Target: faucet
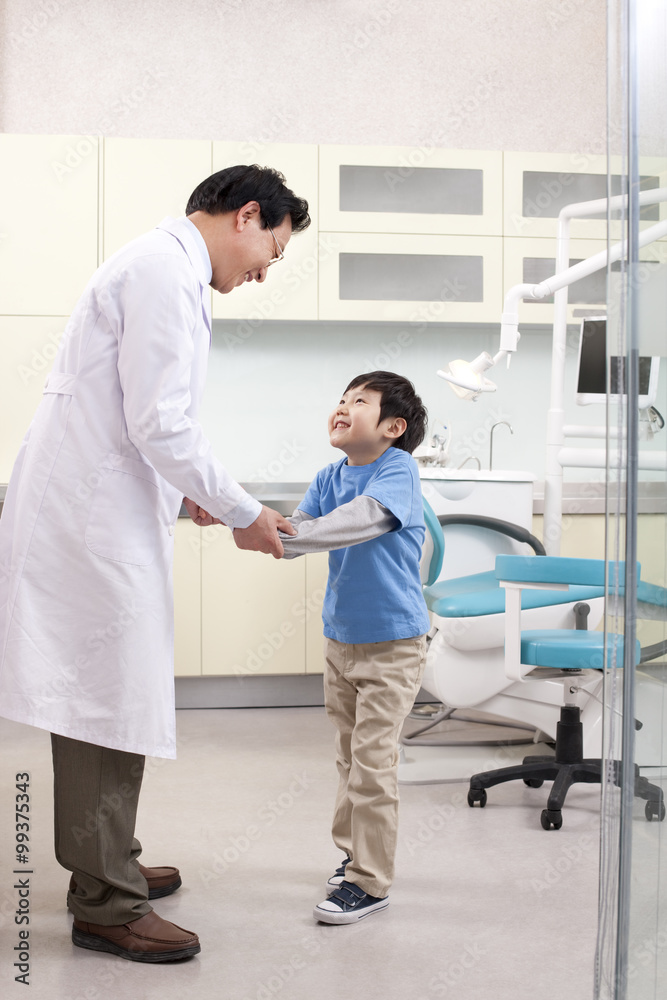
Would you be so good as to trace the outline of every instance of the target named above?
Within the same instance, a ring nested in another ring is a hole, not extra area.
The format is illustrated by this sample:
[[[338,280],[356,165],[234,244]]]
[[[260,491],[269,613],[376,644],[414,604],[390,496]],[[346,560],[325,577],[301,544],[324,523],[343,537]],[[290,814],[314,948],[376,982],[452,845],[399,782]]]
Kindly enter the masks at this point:
[[[497,426],[504,425],[508,427],[512,435],[513,433],[513,429],[511,425],[508,421],[503,420],[495,423],[492,427],[490,433],[490,440],[489,463],[489,471],[492,471],[493,440],[493,435],[494,431]]]
[[[463,468],[469,461],[476,461],[478,470],[481,470],[481,463],[478,457],[474,455],[470,455],[456,468],[459,469]]]

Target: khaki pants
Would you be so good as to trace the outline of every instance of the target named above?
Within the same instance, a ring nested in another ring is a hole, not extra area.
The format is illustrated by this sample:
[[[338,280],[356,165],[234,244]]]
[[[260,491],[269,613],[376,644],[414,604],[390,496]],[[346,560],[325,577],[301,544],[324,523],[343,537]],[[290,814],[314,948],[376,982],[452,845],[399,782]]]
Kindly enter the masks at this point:
[[[140,755],[110,749],[53,734],[55,853],[59,863],[74,874],[77,891],[68,893],[68,904],[76,919],[107,926],[121,924],[138,918],[153,910],[148,901],[148,886],[139,869],[137,859],[141,852],[141,846],[134,836],[138,799],[142,781],[145,758]]]
[[[426,636],[369,644],[345,644],[325,637],[325,665],[324,682],[326,711],[337,729],[336,746],[339,783],[331,834],[337,847],[351,858],[344,877],[370,895],[385,898],[393,880],[398,824],[398,791],[397,774],[399,733],[405,718],[411,709],[419,689],[426,659]]]

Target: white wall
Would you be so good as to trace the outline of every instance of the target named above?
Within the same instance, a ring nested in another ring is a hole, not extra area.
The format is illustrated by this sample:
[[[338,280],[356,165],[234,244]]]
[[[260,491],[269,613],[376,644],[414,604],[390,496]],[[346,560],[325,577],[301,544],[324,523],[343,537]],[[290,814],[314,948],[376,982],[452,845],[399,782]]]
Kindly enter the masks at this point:
[[[456,467],[470,455],[478,456],[483,469],[489,466],[489,432],[496,421],[508,420],[515,433],[502,426],[494,433],[493,468],[534,471],[538,479],[544,479],[544,456],[551,342],[550,328],[522,326],[521,346],[508,371],[501,366],[488,373],[498,385],[498,392],[482,396],[476,403],[459,400],[435,372],[457,356],[472,358],[483,350],[497,350],[498,329],[490,326],[459,328],[438,324],[416,331],[407,347],[399,347],[398,333],[411,330],[399,324],[363,323],[266,323],[241,343],[235,333],[237,324],[216,321],[202,421],[211,439],[233,475],[240,480],[310,481],[317,469],[341,456],[328,443],[327,418],[349,381],[358,374],[379,368],[394,369],[412,380],[428,408],[430,420],[447,424],[453,434],[450,464]],[[570,392],[566,403],[569,422],[604,422],[604,413],[574,406]],[[572,386],[577,353],[572,345],[568,353],[568,377]],[[574,471],[570,479],[583,478]]]
[[[149,0],[5,0],[0,6],[0,132],[58,134],[99,134],[131,137],[194,138],[263,141],[416,145],[431,142],[444,147],[604,153],[606,0]]]

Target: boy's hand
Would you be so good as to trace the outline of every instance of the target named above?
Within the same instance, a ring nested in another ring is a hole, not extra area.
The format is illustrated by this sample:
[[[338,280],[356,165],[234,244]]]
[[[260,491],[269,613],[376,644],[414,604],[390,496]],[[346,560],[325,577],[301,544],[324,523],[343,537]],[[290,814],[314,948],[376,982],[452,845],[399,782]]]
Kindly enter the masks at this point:
[[[263,506],[260,515],[251,525],[244,529],[236,528],[233,532],[234,541],[239,549],[258,551],[272,555],[277,559],[283,558],[284,550],[278,534],[278,529],[289,535],[298,534],[288,520],[273,509]]]

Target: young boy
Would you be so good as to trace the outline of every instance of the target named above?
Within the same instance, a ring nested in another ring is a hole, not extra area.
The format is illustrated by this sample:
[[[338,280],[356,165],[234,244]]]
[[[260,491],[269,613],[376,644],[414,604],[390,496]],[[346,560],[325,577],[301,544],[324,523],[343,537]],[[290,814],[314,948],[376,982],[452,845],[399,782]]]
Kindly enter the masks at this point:
[[[298,532],[296,536],[281,535],[287,558],[309,552],[329,550],[329,575],[324,603],[325,667],[324,679],[326,711],[337,730],[336,746],[339,783],[332,830],[333,840],[346,857],[327,883],[328,898],[313,909],[316,920],[333,924],[351,923],[386,907],[394,870],[398,817],[397,765],[399,732],[419,690],[424,665],[429,621],[421,589],[419,564],[425,531],[419,475],[411,454],[425,435],[426,411],[409,380],[390,372],[377,371],[353,378],[328,420],[330,442],[347,456],[320,471],[290,521]]]

